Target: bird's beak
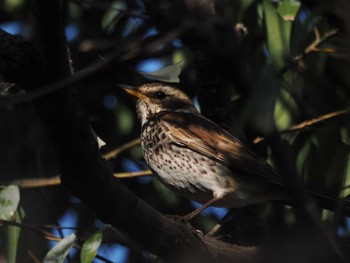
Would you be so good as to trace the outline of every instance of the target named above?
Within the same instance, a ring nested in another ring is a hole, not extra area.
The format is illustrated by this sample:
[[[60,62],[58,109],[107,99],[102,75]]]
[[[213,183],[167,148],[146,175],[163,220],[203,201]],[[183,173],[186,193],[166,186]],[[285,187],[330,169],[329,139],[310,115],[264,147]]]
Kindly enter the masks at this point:
[[[130,95],[131,95],[139,99],[143,100],[147,98],[147,96],[146,96],[138,91],[138,90],[130,86],[123,85],[119,85],[124,89],[124,91]]]

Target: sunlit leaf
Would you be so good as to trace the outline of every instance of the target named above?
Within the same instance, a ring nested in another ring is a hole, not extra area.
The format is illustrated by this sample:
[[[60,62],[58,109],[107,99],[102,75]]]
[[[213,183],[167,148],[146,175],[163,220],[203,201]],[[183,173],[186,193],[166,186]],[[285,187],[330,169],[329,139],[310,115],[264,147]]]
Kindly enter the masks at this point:
[[[274,114],[276,126],[276,128],[280,131],[287,129],[290,126],[291,122],[291,115],[289,111],[285,107],[281,101],[282,100],[277,100],[275,106],[275,110]]]
[[[280,131],[285,130],[291,126],[293,118],[293,114],[292,114],[294,110],[297,110],[297,106],[293,98],[285,89],[281,89],[280,92],[280,96],[278,100],[276,102],[274,115],[275,119],[276,128]]]
[[[74,233],[72,233],[72,234],[66,237],[59,242],[48,252],[43,261],[45,263],[61,263],[64,261],[72,247],[73,247],[76,237]]]
[[[295,18],[298,11],[300,7],[300,2],[293,0],[282,0],[284,1],[280,1],[278,6],[277,11],[285,21],[294,21]]]
[[[290,40],[291,28],[292,24],[290,22],[284,21],[278,13],[271,0],[263,0],[263,10],[265,26],[267,34],[267,46],[270,57],[273,63],[279,68],[285,66],[285,58],[289,53],[289,44]]]
[[[177,49],[179,50],[174,51],[172,57],[172,63],[175,64],[182,63],[182,67],[184,66],[187,54],[181,49]]]
[[[20,198],[19,187],[15,185],[11,185],[7,187],[0,191],[0,219],[6,220],[10,220],[12,218],[16,211],[19,203]]]
[[[179,63],[168,66],[156,71],[149,73],[143,72],[139,72],[145,77],[160,81],[172,83],[179,83],[180,81],[179,76],[181,72],[182,68],[183,62],[179,62]]]
[[[103,235],[101,231],[97,231],[99,232],[94,233],[91,237],[84,242],[81,252],[80,259],[82,263],[88,263],[92,262],[96,255],[97,255],[97,251],[99,247],[101,244]]]

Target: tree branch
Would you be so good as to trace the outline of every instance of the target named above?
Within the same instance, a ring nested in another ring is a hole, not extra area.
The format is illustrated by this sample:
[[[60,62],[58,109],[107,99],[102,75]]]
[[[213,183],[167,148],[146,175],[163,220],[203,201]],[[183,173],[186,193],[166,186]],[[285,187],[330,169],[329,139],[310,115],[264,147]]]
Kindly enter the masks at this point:
[[[335,53],[334,52],[334,50],[330,49],[320,49],[319,46],[325,43],[330,39],[337,35],[339,31],[340,30],[331,30],[325,33],[326,34],[322,37],[321,37],[317,28],[315,27],[314,29],[315,37],[314,41],[308,45],[305,49],[301,54],[297,55],[290,60],[290,62],[280,69],[278,74],[281,75],[285,74],[291,67],[295,65],[300,61],[304,59],[309,55],[315,52]]]
[[[106,160],[110,160],[110,159],[114,158],[122,152],[132,147],[140,144],[140,140],[141,139],[137,138],[109,152],[103,155],[103,156]]]
[[[309,128],[324,121],[340,116],[350,113],[350,109],[346,109],[344,110],[340,110],[328,113],[309,120],[304,121],[300,123],[293,125],[287,129],[280,132],[278,133],[282,134],[295,132],[304,130]],[[256,137],[253,141],[254,144],[258,144],[266,139],[263,137]]]

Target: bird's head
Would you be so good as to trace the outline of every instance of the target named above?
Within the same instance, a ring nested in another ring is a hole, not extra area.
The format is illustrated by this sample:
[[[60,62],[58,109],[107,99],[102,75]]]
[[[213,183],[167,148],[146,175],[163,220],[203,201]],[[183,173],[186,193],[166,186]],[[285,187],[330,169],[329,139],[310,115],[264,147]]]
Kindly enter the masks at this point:
[[[166,111],[171,112],[179,112],[198,113],[193,104],[190,98],[183,92],[175,87],[160,83],[152,83],[150,84],[146,84],[139,87],[138,88],[124,87],[124,90],[129,94],[137,98],[137,113],[142,125],[151,117],[158,113]]]

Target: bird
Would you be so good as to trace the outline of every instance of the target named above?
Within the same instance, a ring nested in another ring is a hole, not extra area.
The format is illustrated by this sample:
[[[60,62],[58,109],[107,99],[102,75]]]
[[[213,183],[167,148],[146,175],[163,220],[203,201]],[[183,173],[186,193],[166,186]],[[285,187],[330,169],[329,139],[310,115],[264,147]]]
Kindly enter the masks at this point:
[[[136,88],[128,86],[123,87],[126,92],[137,99],[136,106],[137,115],[141,123],[141,145],[144,159],[154,174],[168,188],[180,195],[203,205],[186,216],[187,220],[190,220],[211,205],[219,207],[232,208],[237,208],[265,202],[281,200],[291,200],[291,196],[283,179],[264,159],[256,154],[245,144],[215,123],[203,116],[195,107],[189,96],[179,89],[166,83],[147,83]],[[337,199],[314,191],[309,192],[317,198],[332,202],[334,210]]]

